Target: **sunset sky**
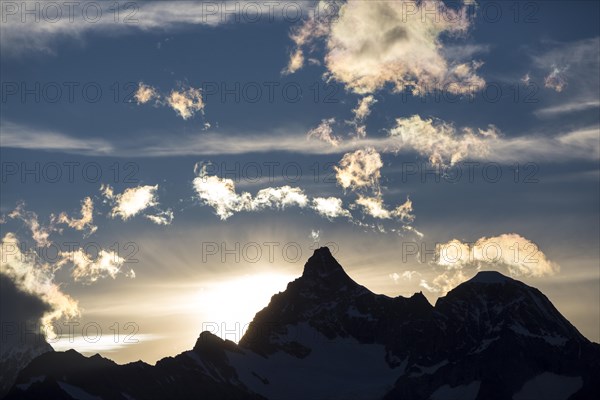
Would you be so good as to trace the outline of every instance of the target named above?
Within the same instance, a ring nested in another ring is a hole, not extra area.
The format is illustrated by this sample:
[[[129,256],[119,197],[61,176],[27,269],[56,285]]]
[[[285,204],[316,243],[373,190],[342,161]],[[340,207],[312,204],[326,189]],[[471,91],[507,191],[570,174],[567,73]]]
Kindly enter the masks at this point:
[[[64,3],[2,1],[1,30],[1,270],[19,290],[48,304],[43,311],[24,312],[23,319],[41,321],[55,350],[73,347],[87,355],[98,352],[120,363],[141,359],[148,362],[189,349],[204,328],[237,342],[254,314],[298,275],[315,248],[327,245],[352,278],[378,294],[409,296],[421,290],[431,302],[481,270],[494,269],[540,289],[589,340],[600,341],[599,165],[600,155],[600,3],[591,1],[504,2],[465,0],[449,2],[370,1],[82,2],[72,8]]]

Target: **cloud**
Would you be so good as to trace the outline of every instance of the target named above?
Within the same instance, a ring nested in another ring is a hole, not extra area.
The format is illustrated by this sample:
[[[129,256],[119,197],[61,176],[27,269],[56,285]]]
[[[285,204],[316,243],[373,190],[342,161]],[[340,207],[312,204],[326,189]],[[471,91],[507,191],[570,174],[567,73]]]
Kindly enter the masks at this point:
[[[362,122],[371,113],[371,109],[372,105],[376,103],[377,101],[371,94],[360,99],[357,107],[353,111],[355,117],[355,121]]]
[[[294,5],[294,10],[300,8],[305,16],[311,7],[308,3],[286,0],[272,3],[266,2],[255,2],[250,6],[235,0],[211,2],[201,1],[171,1],[166,12],[163,4],[152,2],[132,2],[126,10],[121,3],[120,13],[115,14],[114,3],[84,0],[70,4],[59,2],[55,3],[62,15],[59,19],[54,17],[53,7],[49,7],[48,16],[40,19],[40,14],[44,8],[43,3],[30,1],[3,5],[2,17],[6,19],[0,25],[0,44],[4,56],[20,56],[30,53],[56,54],[55,49],[60,39],[69,39],[83,42],[88,34],[123,35],[135,32],[161,32],[185,29],[196,26],[216,27],[224,24],[256,22],[258,17],[262,21],[274,21],[287,17],[290,4]],[[32,14],[23,22],[21,8],[37,9],[37,20]]]
[[[167,106],[174,110],[179,116],[186,120],[192,117],[198,112],[203,112],[205,105],[202,95],[201,89],[180,85],[180,89],[174,89],[167,95],[163,95],[155,88],[140,81],[137,91],[136,90],[134,97],[138,105],[143,105],[155,99],[155,105]],[[207,129],[211,125],[207,123]]]
[[[304,193],[302,189],[295,187],[286,186],[276,188],[269,188],[261,189],[252,200],[249,207],[251,210],[274,209],[284,209],[290,206],[297,206],[303,208],[308,204],[308,198]]]
[[[419,286],[431,292],[435,293],[439,293],[440,295],[444,295],[451,290],[469,279],[469,276],[464,274],[462,270],[458,269],[444,272],[433,279],[431,283],[425,279],[421,279]]]
[[[304,61],[304,57],[303,53],[301,49],[297,49],[291,53],[290,56],[288,65],[282,70],[282,74],[286,75],[291,74],[303,67]]]
[[[539,134],[494,140],[492,144],[493,152],[489,155],[488,160],[508,163],[523,161],[564,162],[572,160],[596,161],[600,159],[600,143],[597,139],[600,126],[588,126],[549,137]]]
[[[594,110],[600,108],[600,100],[580,101],[575,100],[575,102],[562,103],[558,105],[544,108],[534,111],[534,114],[540,117],[547,117],[560,116],[564,114],[588,110]]]
[[[137,104],[145,104],[151,101],[160,99],[160,95],[157,90],[153,87],[140,82],[138,85],[138,88],[134,95],[135,101],[136,99]]]
[[[381,197],[365,197],[359,195],[355,203],[363,208],[364,213],[369,215],[375,218],[382,219],[387,219],[391,218],[391,214],[389,210],[385,209]]]
[[[319,125],[315,128],[311,130],[307,133],[307,139],[315,138],[336,147],[340,144],[341,138],[333,134],[332,124],[336,122],[335,121],[334,117],[329,119],[323,119]]]
[[[301,208],[305,208],[309,206],[320,215],[330,219],[340,216],[350,216],[349,212],[343,208],[341,199],[333,198],[315,198],[310,200],[301,188],[286,186],[274,188],[269,187],[259,190],[255,196],[247,192],[237,193],[234,181],[230,179],[207,174],[207,163],[196,164],[196,172],[198,176],[193,181],[193,186],[199,199],[205,204],[213,208],[218,216],[224,221],[236,213],[244,211],[248,212],[259,211],[267,209],[276,209],[281,210],[293,206]]]
[[[144,215],[146,218],[158,225],[170,225],[174,219],[174,215],[172,210],[170,209],[166,209],[168,210],[160,211],[154,215],[149,215],[151,214]]]
[[[556,67],[558,66],[553,66],[551,72],[545,77],[544,81],[545,87],[552,89],[560,93],[566,88],[567,84],[567,79],[565,75],[566,67],[562,68]]]
[[[431,284],[425,280],[421,281],[421,286],[433,292],[445,293],[475,274],[480,270],[496,270],[514,277],[532,277],[537,278],[556,274],[560,269],[559,265],[549,260],[535,243],[515,233],[511,233],[492,237],[483,237],[472,243],[466,243],[456,239],[436,245],[436,264],[443,268],[443,272],[434,279]]]
[[[390,130],[389,135],[398,140],[395,147],[399,151],[405,149],[413,150],[422,155],[427,157],[432,165],[454,164],[468,158],[484,159],[490,154],[493,142],[499,135],[497,128],[491,125],[485,130],[480,129],[476,131],[470,128],[463,128],[460,132],[451,124],[440,120],[428,119],[422,119],[418,114],[407,118],[400,118],[396,120],[396,125]]]
[[[545,41],[541,45],[541,49],[529,49],[533,62],[533,66],[537,69],[536,73],[544,77],[544,83],[546,87],[561,93],[560,97],[546,99],[556,106],[566,103],[582,103],[598,101],[598,88],[600,84],[600,77],[598,73],[600,66],[600,59],[598,55],[598,49],[600,45],[600,36],[567,42]]]
[[[152,186],[148,185],[125,189],[123,193],[115,195],[113,189],[108,185],[101,187],[101,192],[105,197],[113,202],[114,206],[111,211],[111,216],[114,218],[118,216],[125,220],[127,220],[149,207],[155,206],[158,204],[156,196],[158,185]]]
[[[415,218],[413,214],[412,201],[408,198],[405,203],[401,204],[391,211],[387,209],[383,203],[383,199],[379,196],[375,197],[368,197],[359,195],[355,203],[362,207],[364,213],[378,219],[390,219],[394,218],[407,223],[413,222]]]
[[[147,185],[130,188],[125,189],[123,193],[119,194],[115,194],[113,188],[109,185],[102,185],[100,189],[101,193],[113,207],[112,207],[110,215],[113,218],[119,217],[124,221],[149,209],[150,208],[157,209],[157,214],[146,214],[144,216],[153,222],[162,225],[170,224],[173,219],[173,214],[170,209],[165,211],[158,209],[159,204],[157,195],[158,185]]]
[[[330,28],[321,18],[315,18],[315,15],[325,15],[323,7],[327,6],[326,2],[319,1],[313,14],[301,24],[293,28],[290,33],[290,37],[296,47],[290,54],[290,58],[287,66],[282,72],[285,74],[290,74],[295,72],[303,67],[306,57],[302,48],[312,43],[317,39],[327,36]],[[309,63],[313,65],[321,65],[320,61],[314,58],[308,58]]]
[[[0,272],[11,280],[20,291],[40,299],[43,303],[47,304],[49,308],[45,310],[42,319],[42,325],[48,326],[61,318],[70,318],[78,316],[80,313],[77,302],[68,295],[61,291],[60,286],[54,282],[54,268],[49,264],[40,262],[40,258],[33,254],[23,253],[19,241],[14,233],[9,232],[4,235],[0,249]]]
[[[422,275],[417,271],[405,271],[401,274],[399,274],[395,272],[388,275],[394,282],[394,283],[398,283],[401,279],[405,280],[412,281],[413,277],[419,277]]]
[[[444,89],[457,94],[471,93],[482,88],[486,82],[475,73],[481,63],[467,60],[450,58],[444,51],[442,36],[455,38],[465,35],[469,27],[469,14],[464,8],[457,10],[448,7],[441,1],[428,1],[418,2],[401,0],[392,2],[349,1],[341,5],[337,18],[321,19],[310,18],[301,27],[294,30],[291,36],[298,49],[302,49],[320,38],[324,38],[326,50],[324,61],[329,77],[344,83],[352,91],[362,94],[373,93],[390,83],[396,92],[411,89],[414,94],[421,95],[436,89]]]
[[[366,127],[363,123],[368,116],[371,112],[371,106],[377,102],[373,95],[368,95],[359,100],[358,104],[356,108],[352,110],[354,117],[353,119],[354,120],[347,122],[355,127],[355,136],[362,139],[366,137]]]
[[[71,349],[75,349],[81,354],[86,355],[103,354],[116,351],[123,348],[141,343],[161,339],[162,335],[152,334],[135,333],[135,340],[115,340],[113,336],[109,335],[101,335],[97,340],[91,341],[89,337],[85,336],[71,335],[64,335],[52,341],[52,346],[55,351],[67,351]]]
[[[205,106],[200,89],[190,87],[188,88],[183,88],[180,90],[172,90],[166,100],[168,105],[180,116],[185,120],[189,119],[197,112],[202,112]]]
[[[311,230],[311,232],[310,237],[312,241],[316,243],[319,241],[320,235],[320,230]]]
[[[580,130],[571,132],[561,136],[557,139],[561,144],[578,149],[588,149],[590,154],[590,158],[595,159],[600,159],[600,144],[599,135],[600,129],[590,129],[588,130]]]
[[[81,218],[77,219],[68,216],[66,212],[61,212],[54,222],[59,223],[66,224],[70,227],[79,231],[87,230],[86,237],[92,234],[97,231],[97,226],[93,225],[93,213],[94,207],[92,199],[89,197],[85,197],[81,204]]]
[[[332,197],[324,198],[318,197],[313,199],[311,207],[320,215],[329,219],[333,219],[339,217],[345,217],[352,218],[352,217],[349,211],[343,208],[343,203],[340,198]]]
[[[589,148],[580,146],[573,142],[566,143],[564,138],[578,132],[598,132],[599,125],[586,125],[579,127],[568,127],[552,126],[542,132],[533,131],[509,137],[501,134],[497,129],[471,127],[455,128],[451,123],[432,119],[433,131],[434,135],[427,135],[423,138],[419,138],[419,131],[413,131],[405,140],[403,135],[393,134],[383,137],[369,137],[359,140],[351,140],[341,141],[338,146],[323,146],[322,141],[310,140],[297,140],[305,132],[293,130],[287,131],[278,130],[266,133],[233,133],[195,132],[189,135],[179,135],[176,140],[166,134],[148,136],[142,145],[134,138],[128,140],[125,136],[115,145],[107,144],[112,150],[108,153],[102,148],[94,148],[97,139],[84,140],[62,136],[69,139],[85,143],[85,150],[74,149],[68,146],[63,149],[45,146],[44,131],[32,132],[27,141],[15,140],[5,145],[5,131],[0,137],[1,147],[59,151],[63,153],[102,156],[143,157],[202,156],[249,154],[261,154],[273,152],[300,154],[342,154],[366,148],[372,148],[381,153],[403,154],[415,152],[430,159],[432,152],[428,149],[429,141],[437,146],[438,153],[445,156],[445,162],[451,162],[453,153],[447,150],[440,144],[446,141],[454,148],[469,150],[462,159],[473,161],[492,161],[502,163],[527,162],[542,162],[557,163],[576,160],[597,161],[596,152]],[[454,135],[439,138],[435,136],[435,126],[439,123],[453,127]],[[463,146],[468,144],[462,134],[472,132],[478,146]],[[482,136],[480,132],[497,133],[498,137],[494,138]],[[429,120],[417,116],[427,125]],[[14,136],[18,137],[18,130],[14,130]],[[23,127],[24,132],[31,128]]]
[[[0,307],[1,311],[0,316],[2,322],[9,324],[13,324],[17,321],[22,321],[28,323],[38,323],[46,312],[50,311],[50,305],[46,303],[39,297],[21,290],[13,280],[9,276],[4,274],[4,269],[0,275],[0,286],[3,290],[0,290]],[[3,347],[1,354],[5,350]],[[3,340],[7,339],[4,336]]]
[[[346,153],[335,168],[337,183],[345,189],[349,189],[353,191],[369,188],[379,193],[379,182],[381,175],[380,170],[383,165],[380,155],[373,147],[368,147],[351,153]]]
[[[49,237],[51,233],[55,229],[52,224],[46,227],[39,224],[38,215],[34,212],[25,210],[25,203],[19,202],[14,210],[8,214],[8,217],[12,219],[17,219],[21,221],[30,229],[32,237],[38,246],[42,247],[46,247],[50,246],[51,242]]]
[[[99,279],[109,277],[115,279],[118,273],[120,273],[125,260],[114,251],[107,251],[103,249],[99,250],[95,257],[82,249],[82,248],[72,251],[60,253],[60,259],[57,263],[57,267],[61,267],[68,264],[74,265],[70,275],[77,281],[89,284],[95,282]],[[127,276],[134,277],[135,275],[132,270],[127,272]]]
[[[235,183],[230,179],[207,174],[207,165],[202,165],[197,171],[198,175],[193,181],[193,186],[198,196],[205,204],[214,208],[217,215],[223,220],[225,220],[233,215],[233,214],[248,208],[248,205],[251,204],[252,198],[250,194],[245,192],[240,195],[236,194]]]
[[[33,149],[37,150],[56,151],[86,155],[112,155],[116,149],[104,139],[89,138],[83,139],[77,138],[50,130],[33,128],[5,121],[0,121],[2,132],[0,136],[0,147],[7,148]]]

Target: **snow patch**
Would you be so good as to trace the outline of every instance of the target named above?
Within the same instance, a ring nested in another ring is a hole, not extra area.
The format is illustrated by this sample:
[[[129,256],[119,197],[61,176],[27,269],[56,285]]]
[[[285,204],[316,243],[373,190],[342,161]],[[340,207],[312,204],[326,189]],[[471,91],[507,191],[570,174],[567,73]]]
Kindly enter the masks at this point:
[[[568,340],[568,339],[562,336],[550,335],[551,334],[540,335],[532,333],[520,324],[517,323],[510,326],[510,329],[514,332],[520,335],[535,338],[541,339],[545,340],[548,344],[555,346],[564,346]]]
[[[375,318],[370,314],[366,314],[361,312],[354,306],[350,306],[347,311],[347,315],[353,318],[366,319],[369,321],[375,321]]]
[[[251,390],[270,399],[300,400],[313,399],[352,399],[381,398],[392,388],[399,374],[399,368],[392,369],[387,363],[385,346],[374,344],[362,344],[352,338],[343,338],[329,339],[304,322],[287,331],[302,332],[302,335],[293,334],[289,341],[295,341],[312,350],[306,358],[298,358],[284,352],[278,352],[266,358],[252,352],[242,354],[235,352],[226,352],[231,364],[236,369],[239,380]]]
[[[438,370],[442,367],[448,364],[449,362],[448,360],[444,360],[440,362],[431,366],[426,367],[426,366],[415,365],[415,367],[419,368],[421,372],[413,373],[409,376],[411,377],[419,377],[427,374],[428,375],[434,374]]]

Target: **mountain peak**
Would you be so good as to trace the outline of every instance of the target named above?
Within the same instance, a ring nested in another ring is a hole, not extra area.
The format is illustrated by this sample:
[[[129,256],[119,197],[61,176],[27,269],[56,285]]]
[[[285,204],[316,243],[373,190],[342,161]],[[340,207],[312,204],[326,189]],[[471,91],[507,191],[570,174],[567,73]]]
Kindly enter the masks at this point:
[[[343,268],[333,256],[329,248],[322,247],[315,250],[313,254],[305,264],[303,273],[299,281],[311,287],[320,287],[328,291],[331,290],[355,288],[361,287],[347,274]]]
[[[342,267],[333,256],[329,248],[327,247],[320,247],[314,251],[313,255],[309,258],[304,268],[303,277],[318,277],[322,278],[339,275],[347,276]]]
[[[469,283],[492,284],[500,284],[510,282],[514,282],[515,280],[496,271],[480,271],[473,278],[468,281]]]

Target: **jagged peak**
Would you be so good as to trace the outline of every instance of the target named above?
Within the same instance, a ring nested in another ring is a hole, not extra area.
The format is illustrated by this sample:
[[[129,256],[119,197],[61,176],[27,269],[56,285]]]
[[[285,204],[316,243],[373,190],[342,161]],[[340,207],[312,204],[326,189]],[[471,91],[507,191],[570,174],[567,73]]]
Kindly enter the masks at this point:
[[[193,349],[197,349],[208,346],[221,346],[225,342],[223,339],[209,331],[202,331],[199,336]]]
[[[304,266],[303,277],[320,277],[322,278],[335,275],[343,275],[347,276],[343,268],[332,255],[328,247],[322,247],[315,250],[312,256],[308,260]]]
[[[410,300],[417,302],[426,303],[427,305],[431,305],[427,299],[424,295],[422,291],[421,291],[414,293],[410,298]]]

